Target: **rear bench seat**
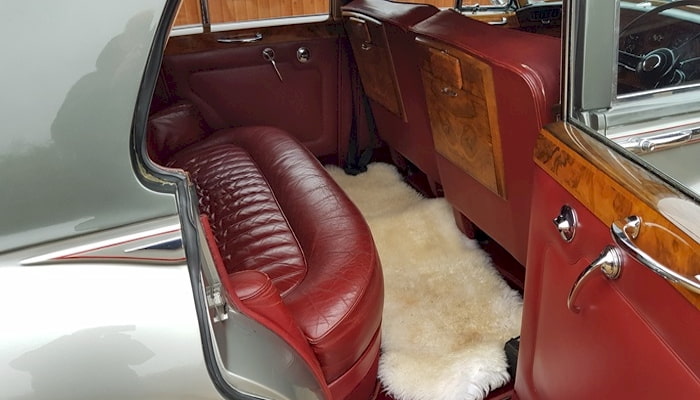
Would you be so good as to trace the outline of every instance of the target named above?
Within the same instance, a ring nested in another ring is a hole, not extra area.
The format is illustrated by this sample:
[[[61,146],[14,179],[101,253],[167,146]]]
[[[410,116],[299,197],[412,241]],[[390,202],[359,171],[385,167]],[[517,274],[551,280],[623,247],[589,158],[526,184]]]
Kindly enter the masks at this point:
[[[239,127],[210,133],[190,103],[169,108],[151,117],[149,124],[149,152],[155,160],[167,166],[181,168],[188,172],[197,189],[200,211],[208,217],[221,261],[222,280],[237,304],[260,301],[260,297],[250,300],[250,293],[265,286],[265,282],[272,282],[271,304],[281,297],[281,307],[256,307],[248,315],[264,323],[267,319],[284,326],[286,319],[293,321],[315,358],[334,398],[369,398],[375,389],[383,295],[383,282],[381,268],[369,229],[360,213],[312,154],[286,132],[272,127]]]

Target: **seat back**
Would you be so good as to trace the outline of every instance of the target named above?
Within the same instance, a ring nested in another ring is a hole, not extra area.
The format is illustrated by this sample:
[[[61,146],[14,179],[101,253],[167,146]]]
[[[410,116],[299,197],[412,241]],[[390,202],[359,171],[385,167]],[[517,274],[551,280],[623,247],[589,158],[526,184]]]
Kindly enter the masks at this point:
[[[439,178],[430,129],[415,51],[415,35],[409,31],[410,27],[437,13],[438,9],[430,5],[399,3],[383,0],[355,0],[342,7],[346,27],[364,89],[368,97],[375,120],[378,135],[393,149],[414,164],[434,182],[438,182]]]
[[[553,107],[559,102],[560,39],[490,25],[471,19],[452,10],[444,10],[411,28],[420,47],[421,73],[426,95],[428,112],[437,154],[437,162],[442,184],[448,201],[462,214],[499,243],[524,265],[526,258],[533,165],[532,154],[539,129],[554,119]]]

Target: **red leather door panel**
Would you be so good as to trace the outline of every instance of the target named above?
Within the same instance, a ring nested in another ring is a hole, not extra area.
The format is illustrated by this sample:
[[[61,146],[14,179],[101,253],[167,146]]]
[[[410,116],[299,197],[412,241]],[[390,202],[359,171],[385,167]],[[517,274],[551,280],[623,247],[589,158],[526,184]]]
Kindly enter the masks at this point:
[[[581,309],[577,313],[567,307],[567,297],[578,276],[600,253],[605,246],[614,245],[609,226],[600,219],[601,212],[590,208],[610,207],[638,213],[639,209],[622,207],[625,203],[612,193],[617,189],[604,186],[600,177],[604,172],[580,167],[568,158],[568,162],[548,171],[536,167],[525,292],[525,303],[519,361],[515,389],[519,399],[633,399],[698,398],[700,394],[700,348],[697,344],[697,334],[700,330],[700,311],[671,285],[623,252],[622,275],[616,280],[606,279],[599,270],[583,285],[574,303]],[[578,215],[577,233],[571,243],[565,243],[551,220],[558,215],[562,205],[570,205]],[[590,184],[596,200],[588,203],[582,186]],[[577,171],[577,175],[560,174],[568,168]]]
[[[170,94],[176,99],[186,99],[197,106],[209,125],[215,129],[238,126],[261,125],[275,126],[290,132],[318,156],[338,153],[338,135],[348,131],[349,127],[350,102],[346,63],[342,63],[347,47],[337,34],[338,27],[319,25],[291,27],[266,28],[252,33],[262,33],[263,38],[253,43],[219,43],[216,39],[243,35],[239,32],[228,32],[204,34],[193,37],[175,37],[170,40],[163,62],[163,72]],[[274,50],[274,61],[283,80],[280,80],[272,64],[263,57],[263,51],[268,48]],[[298,61],[297,50],[301,48],[307,49],[310,55],[308,62]]]

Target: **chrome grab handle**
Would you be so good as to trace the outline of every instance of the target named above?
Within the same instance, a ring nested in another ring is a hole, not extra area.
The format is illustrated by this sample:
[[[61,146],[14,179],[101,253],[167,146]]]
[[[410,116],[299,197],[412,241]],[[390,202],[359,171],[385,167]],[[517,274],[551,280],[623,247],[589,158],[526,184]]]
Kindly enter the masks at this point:
[[[690,142],[700,136],[700,129],[686,129],[686,130],[666,132],[640,137],[634,137],[619,141],[618,144],[622,147],[636,154],[643,154],[681,145]]]
[[[617,245],[623,249],[643,265],[670,282],[678,283],[692,292],[700,294],[700,281],[695,278],[691,278],[680,274],[674,271],[655,260],[649,255],[640,249],[634,244],[633,240],[637,238],[641,227],[642,219],[637,216],[629,216],[624,221],[624,225],[619,221],[614,222],[611,226],[611,230],[613,238]]]
[[[366,21],[364,19],[352,16],[348,17],[348,18],[350,21],[364,25],[366,25]]]
[[[622,256],[619,250],[613,246],[607,246],[601,253],[598,258],[594,261],[579,275],[571,289],[567,299],[567,306],[569,310],[576,313],[580,312],[580,308],[575,303],[577,297],[584,283],[588,281],[594,274],[597,270],[601,270],[605,277],[612,280],[616,279],[620,276],[622,267]]]
[[[508,23],[508,18],[506,17],[502,17],[500,21],[489,21],[488,24],[490,25],[494,25],[498,26],[505,25]]]
[[[246,35],[242,35],[230,37],[221,38],[217,39],[217,42],[222,43],[250,43],[260,41],[263,37],[262,33],[256,33],[252,36]]]

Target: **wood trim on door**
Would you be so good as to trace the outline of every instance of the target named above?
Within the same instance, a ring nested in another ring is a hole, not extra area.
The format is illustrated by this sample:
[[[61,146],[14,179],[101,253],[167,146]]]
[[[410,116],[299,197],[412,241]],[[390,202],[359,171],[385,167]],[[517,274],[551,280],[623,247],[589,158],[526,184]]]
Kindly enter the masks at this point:
[[[601,221],[609,227],[613,222],[631,215],[642,216],[643,226],[635,244],[656,260],[687,276],[700,275],[700,232],[682,225],[683,221],[695,217],[677,213],[672,216],[664,205],[671,201],[681,202],[696,216],[700,207],[692,200],[637,164],[613,150],[609,144],[605,144],[571,125],[562,123],[548,125],[539,135],[534,153],[535,163],[589,209]],[[672,284],[682,295],[696,307],[700,309],[700,295],[677,284]]]

